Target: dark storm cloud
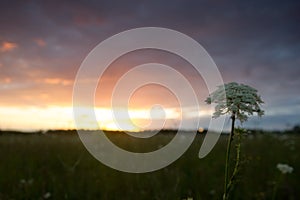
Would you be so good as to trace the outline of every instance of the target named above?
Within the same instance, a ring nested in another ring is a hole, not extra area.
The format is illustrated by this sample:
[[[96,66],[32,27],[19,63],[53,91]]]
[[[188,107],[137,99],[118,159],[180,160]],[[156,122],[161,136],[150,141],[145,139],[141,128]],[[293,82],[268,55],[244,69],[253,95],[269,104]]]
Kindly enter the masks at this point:
[[[215,0],[207,1],[188,0],[146,1],[58,1],[0,1],[0,46],[4,42],[14,42],[18,47],[8,52],[0,52],[0,79],[10,78],[18,83],[14,85],[35,89],[41,87],[39,81],[31,81],[46,78],[58,78],[66,80],[74,79],[77,69],[88,52],[101,41],[114,34],[132,28],[146,26],[158,26],[175,29],[192,37],[202,44],[214,59],[226,81],[235,81],[247,83],[255,87],[262,93],[268,107],[275,109],[283,108],[285,104],[294,105],[300,105],[300,99],[298,93],[300,86],[300,28],[300,1],[219,1]]]

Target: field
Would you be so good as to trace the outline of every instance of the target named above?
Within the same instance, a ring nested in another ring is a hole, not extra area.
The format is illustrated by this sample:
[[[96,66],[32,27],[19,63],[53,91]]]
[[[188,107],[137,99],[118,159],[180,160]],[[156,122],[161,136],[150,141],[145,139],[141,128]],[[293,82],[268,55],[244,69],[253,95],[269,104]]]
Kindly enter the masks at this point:
[[[131,174],[117,171],[102,164],[89,154],[81,142],[77,134],[73,133],[54,132],[29,134],[22,134],[1,132],[0,137],[0,200],[13,199],[106,199],[143,200],[164,199],[178,200],[190,197],[194,199],[221,199],[223,190],[224,166],[227,136],[223,134],[213,150],[205,159],[198,159],[198,154],[204,135],[198,134],[192,145],[182,157],[167,167],[158,171],[144,174]],[[284,175],[278,187],[277,199],[300,199],[300,163],[299,159],[300,143],[300,134],[289,134],[279,133],[275,134],[265,133],[247,134],[243,140],[242,152],[244,161],[239,176],[239,181],[230,199],[271,199],[274,185],[280,175],[279,171],[276,167],[277,163],[286,163],[294,168],[293,173]],[[136,151],[147,151],[167,143],[174,136],[170,133],[166,132],[153,137],[149,142],[133,139],[123,134],[108,133],[110,139],[123,148]]]

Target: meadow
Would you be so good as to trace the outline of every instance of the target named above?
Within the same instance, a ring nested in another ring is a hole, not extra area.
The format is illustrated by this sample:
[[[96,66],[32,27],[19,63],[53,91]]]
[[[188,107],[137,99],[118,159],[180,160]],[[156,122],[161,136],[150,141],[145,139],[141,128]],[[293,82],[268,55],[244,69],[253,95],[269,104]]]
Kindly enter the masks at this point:
[[[157,171],[143,174],[133,174],[121,172],[110,168],[102,164],[89,154],[74,131],[65,132],[55,131],[43,133],[27,133],[5,132],[1,131],[0,136],[0,199],[93,199],[156,200],[180,200],[190,198],[197,199],[221,199],[223,191],[225,154],[226,148],[227,136],[223,135],[209,155],[202,159],[198,159],[198,153],[205,134],[198,134],[190,148],[176,161],[167,167]],[[287,134],[282,132],[273,133],[255,131],[246,135],[243,140],[242,147],[243,161],[237,184],[230,199],[271,199],[274,185],[280,175],[280,171],[275,167],[279,163],[286,163],[293,167],[294,171],[290,174],[285,174],[279,185],[276,199],[300,199],[300,163],[299,159],[300,143],[300,133],[294,133]],[[111,132],[107,133],[113,142],[122,148],[137,152],[142,152],[156,149],[169,142],[173,136],[172,132],[165,131],[155,136],[147,141],[142,139],[134,139],[124,134]]]

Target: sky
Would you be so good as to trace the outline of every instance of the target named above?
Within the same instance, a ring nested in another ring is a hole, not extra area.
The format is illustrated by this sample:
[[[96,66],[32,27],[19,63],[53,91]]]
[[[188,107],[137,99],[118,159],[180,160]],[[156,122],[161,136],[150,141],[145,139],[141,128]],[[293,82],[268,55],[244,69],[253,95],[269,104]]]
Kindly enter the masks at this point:
[[[191,37],[203,46],[215,62],[225,82],[237,82],[247,84],[257,89],[264,102],[265,117],[260,118],[253,116],[244,125],[251,128],[274,129],[286,129],[300,123],[300,16],[300,1],[281,1],[224,1],[220,0],[200,1],[196,0],[132,1],[46,1],[12,1],[0,1],[0,129],[30,130],[51,129],[74,129],[72,110],[72,96],[73,86],[77,71],[85,58],[94,47],[107,38],[125,30],[142,27],[162,27],[179,31]],[[209,93],[202,78],[196,75],[189,63],[173,54],[156,50],[141,50],[121,57],[114,62],[101,78],[95,96],[95,112],[101,129],[117,129],[110,112],[109,105],[113,88],[120,77],[135,66],[149,62],[157,62],[172,66],[190,80],[200,102],[204,102]],[[190,113],[190,118],[184,119],[193,123],[194,118],[201,118],[201,126],[206,127],[213,111],[204,105],[202,111],[196,115],[188,107],[180,109],[180,103],[168,88],[157,85],[148,85],[138,89],[129,100],[121,98],[117,100],[128,100],[129,113],[134,124],[147,129],[155,129],[161,125],[162,118],[166,118],[164,128],[177,128],[182,112]],[[135,130],[122,113],[128,108],[118,108],[120,120],[130,130]],[[150,74],[137,74],[137,79],[143,79]],[[153,72],[152,76],[168,76],[157,72]],[[180,83],[174,79],[174,87],[180,87]]]

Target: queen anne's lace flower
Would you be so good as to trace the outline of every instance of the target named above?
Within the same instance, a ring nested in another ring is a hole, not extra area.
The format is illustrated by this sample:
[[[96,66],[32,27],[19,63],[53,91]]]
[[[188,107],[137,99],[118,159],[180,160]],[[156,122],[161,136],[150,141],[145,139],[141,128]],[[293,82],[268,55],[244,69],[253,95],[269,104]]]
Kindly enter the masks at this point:
[[[277,166],[278,170],[280,170],[282,174],[292,173],[293,171],[293,167],[290,166],[286,164],[278,163]]]
[[[51,193],[49,192],[48,192],[44,194],[43,197],[45,199],[47,199],[51,197]]]
[[[248,119],[248,115],[253,115],[254,111],[260,116],[264,115],[264,111],[260,109],[260,104],[265,103],[261,99],[261,97],[257,94],[257,90],[249,86],[242,84],[240,84],[233,82],[224,85],[218,86],[218,89],[211,94],[206,100],[206,103],[210,104],[212,103],[216,103],[215,110],[213,117],[215,118],[221,115],[229,113],[235,116],[242,122],[246,121]]]

